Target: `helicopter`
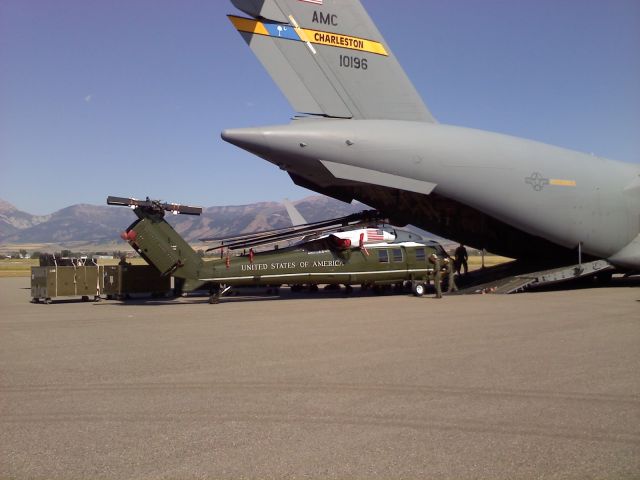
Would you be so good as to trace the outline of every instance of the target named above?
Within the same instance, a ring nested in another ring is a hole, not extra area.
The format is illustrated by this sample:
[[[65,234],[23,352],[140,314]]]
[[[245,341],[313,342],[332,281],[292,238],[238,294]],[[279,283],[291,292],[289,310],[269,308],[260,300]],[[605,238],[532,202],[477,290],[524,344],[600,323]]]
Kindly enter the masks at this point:
[[[200,215],[203,208],[157,201],[109,196],[106,204],[131,207],[138,218],[120,235],[139,255],[165,275],[171,275],[183,281],[182,291],[189,291],[207,284],[211,287],[210,303],[217,303],[231,288],[242,286],[344,284],[348,294],[355,285],[376,290],[392,285],[411,285],[412,292],[419,297],[423,295],[430,280],[434,278],[434,266],[428,259],[434,253],[443,259],[447,255],[442,246],[433,240],[425,240],[414,232],[377,224],[380,216],[374,211],[365,211],[334,219],[248,234],[240,234],[222,239],[210,238],[201,240],[216,242],[209,250],[221,250],[220,258],[202,258],[173,228],[164,218],[166,212],[177,214]],[[287,247],[279,248],[278,243],[292,241]]]

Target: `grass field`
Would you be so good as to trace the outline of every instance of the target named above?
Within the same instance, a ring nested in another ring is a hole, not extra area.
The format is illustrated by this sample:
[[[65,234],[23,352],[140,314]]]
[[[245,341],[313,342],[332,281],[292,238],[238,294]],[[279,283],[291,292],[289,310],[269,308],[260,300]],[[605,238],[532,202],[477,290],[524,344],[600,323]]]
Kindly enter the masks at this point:
[[[30,275],[31,266],[38,266],[38,259],[0,259],[0,277],[21,277]]]

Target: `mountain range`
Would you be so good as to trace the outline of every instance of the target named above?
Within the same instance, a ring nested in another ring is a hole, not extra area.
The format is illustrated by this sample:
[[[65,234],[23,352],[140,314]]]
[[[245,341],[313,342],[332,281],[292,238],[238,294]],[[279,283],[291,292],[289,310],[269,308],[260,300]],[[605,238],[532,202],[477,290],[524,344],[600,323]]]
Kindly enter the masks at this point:
[[[0,245],[15,247],[22,244],[53,244],[58,246],[97,245],[111,244],[120,241],[119,235],[137,218],[131,209],[103,205],[78,204],[67,207],[48,215],[34,215],[21,211],[6,201],[0,199]],[[187,241],[194,244],[203,237],[225,236],[238,233],[246,233],[290,226],[291,222],[283,204],[276,202],[263,202],[246,205],[234,206],[215,206],[204,208],[201,216],[175,215],[167,214],[166,218]],[[323,196],[316,195],[292,202],[308,222],[334,218],[357,212],[368,208],[360,203],[348,204]]]

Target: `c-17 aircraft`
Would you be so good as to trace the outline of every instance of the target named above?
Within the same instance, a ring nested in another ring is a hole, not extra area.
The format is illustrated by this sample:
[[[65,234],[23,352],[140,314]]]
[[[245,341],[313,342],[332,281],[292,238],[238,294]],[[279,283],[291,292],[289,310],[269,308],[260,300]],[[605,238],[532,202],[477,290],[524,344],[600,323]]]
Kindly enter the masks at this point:
[[[605,259],[619,271],[634,272],[640,271],[640,166],[589,155],[525,139],[479,130],[439,124],[428,110],[359,0],[231,0],[247,17],[229,15],[231,21],[297,112],[302,113],[286,125],[223,130],[222,138],[284,169],[297,185],[348,202],[356,199],[382,212],[396,224],[410,223],[441,236],[502,255],[546,266],[578,264],[579,259]]]

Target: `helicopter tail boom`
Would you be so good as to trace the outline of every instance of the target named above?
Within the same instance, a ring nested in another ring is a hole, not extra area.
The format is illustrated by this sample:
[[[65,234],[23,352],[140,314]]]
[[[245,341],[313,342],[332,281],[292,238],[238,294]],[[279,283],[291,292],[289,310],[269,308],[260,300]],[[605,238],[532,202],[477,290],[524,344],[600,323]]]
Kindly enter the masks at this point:
[[[143,201],[113,197],[109,197],[107,203],[111,205],[130,206],[139,218],[120,235],[126,241],[150,264],[157,268],[164,275],[173,275],[179,278],[199,278],[199,272],[203,265],[203,260],[193,249],[173,228],[164,218],[164,211],[199,215],[200,208],[173,204],[163,204],[159,202],[147,200]]]

